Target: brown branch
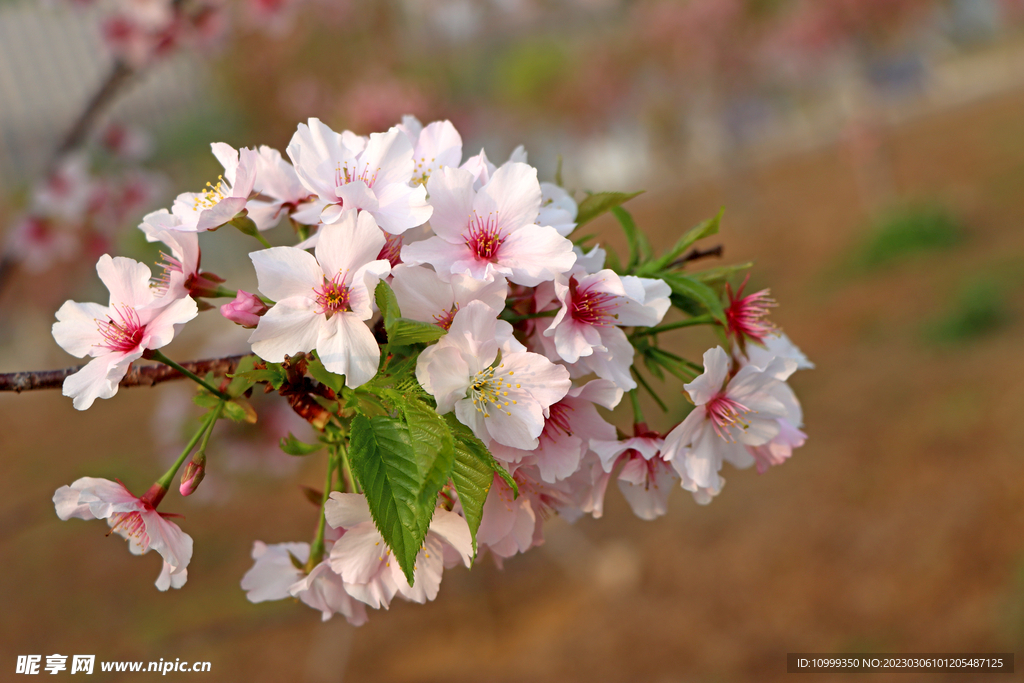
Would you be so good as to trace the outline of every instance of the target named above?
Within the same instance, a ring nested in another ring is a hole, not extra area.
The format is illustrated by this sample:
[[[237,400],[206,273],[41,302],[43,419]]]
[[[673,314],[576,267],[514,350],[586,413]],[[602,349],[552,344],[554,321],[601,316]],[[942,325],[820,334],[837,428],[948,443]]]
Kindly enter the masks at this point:
[[[689,262],[698,260],[709,257],[714,257],[721,258],[723,254],[723,245],[719,245],[703,250],[695,247],[685,255],[675,260],[670,267],[679,267]]]
[[[83,365],[58,370],[42,371],[30,371],[0,374],[0,391],[13,391],[17,393],[25,391],[60,388],[66,378],[82,369]],[[140,366],[133,364],[124,378],[120,383],[120,387],[151,386],[167,381],[183,379],[184,375],[166,365],[144,365]],[[202,377],[211,372],[218,376],[231,372],[236,368],[241,358],[248,354],[185,362],[180,365]]]
[[[117,60],[106,79],[88,102],[83,110],[65,135],[60,145],[56,150],[50,164],[50,173],[54,170],[61,158],[82,144],[88,136],[96,121],[106,108],[115,100],[118,93],[121,89],[131,78],[135,74],[135,70],[123,61]]]

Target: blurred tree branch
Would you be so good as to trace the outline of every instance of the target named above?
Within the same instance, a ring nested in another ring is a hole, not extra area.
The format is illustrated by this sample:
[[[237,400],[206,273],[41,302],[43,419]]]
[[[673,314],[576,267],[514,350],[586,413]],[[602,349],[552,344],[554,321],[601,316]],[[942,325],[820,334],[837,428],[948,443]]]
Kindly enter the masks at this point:
[[[62,388],[63,380],[82,369],[84,364],[59,370],[37,371],[28,371],[0,374],[0,391],[13,391],[17,393],[25,391]],[[184,379],[185,375],[165,365],[133,365],[120,383],[120,387],[151,386],[171,380]],[[241,359],[248,353],[224,357],[183,362],[182,366],[201,377],[211,372],[218,376],[231,372],[236,368]]]

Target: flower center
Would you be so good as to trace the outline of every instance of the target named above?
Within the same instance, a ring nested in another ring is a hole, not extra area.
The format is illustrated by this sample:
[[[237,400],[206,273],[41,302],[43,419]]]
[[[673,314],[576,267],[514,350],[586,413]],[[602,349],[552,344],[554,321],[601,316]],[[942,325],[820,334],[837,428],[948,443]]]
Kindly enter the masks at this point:
[[[329,319],[334,313],[351,311],[350,288],[345,284],[343,275],[340,273],[330,280],[326,279],[320,288],[314,290],[316,294],[316,301],[320,308],[320,313],[325,314]]]
[[[492,262],[496,262],[498,250],[508,236],[502,235],[497,225],[497,215],[490,212],[486,218],[482,218],[475,211],[467,226],[468,234],[464,234],[465,242],[478,260]]]
[[[218,177],[218,181],[215,186],[208,181],[205,189],[200,192],[194,203],[194,209],[198,210],[203,209],[211,209],[226,197],[224,193],[228,191],[222,175]]]
[[[340,161],[337,165],[335,172],[335,181],[336,187],[341,187],[357,180],[361,180],[366,184],[368,188],[372,188],[381,169],[379,168],[371,174],[369,165],[366,165],[362,172],[356,173],[355,167],[350,168],[347,161],[343,165]]]
[[[128,539],[134,538],[141,547],[144,553],[149,549],[149,538],[146,532],[145,523],[140,513],[136,511],[131,512],[118,512],[112,513],[108,519],[108,523],[110,526],[110,533],[116,532]]]
[[[738,340],[748,337],[759,343],[763,343],[764,338],[776,330],[775,326],[765,319],[771,308],[777,305],[774,299],[770,298],[770,291],[765,289],[746,296],[741,296],[747,283],[748,276],[734,295],[728,284],[726,286],[730,303],[725,312],[726,319],[728,326],[728,332]]]
[[[511,412],[507,410],[508,406],[517,404],[516,398],[508,399],[509,389],[521,388],[520,383],[515,383],[513,377],[514,371],[502,372],[505,364],[500,364],[496,367],[492,366],[477,373],[474,377],[469,387],[468,394],[477,410],[486,418],[491,417],[490,411],[495,408],[511,416]]]
[[[435,322],[434,324],[447,331],[449,331],[455,315],[459,311],[459,306],[456,302],[449,310],[441,313],[433,315]]]
[[[561,431],[568,436],[572,436],[572,429],[569,420],[569,415],[574,409],[562,402],[558,402],[549,407],[549,415],[545,423],[541,436],[543,438],[554,439],[557,431]]]
[[[609,293],[594,291],[595,282],[581,289],[574,275],[569,282],[570,296],[571,300],[570,313],[572,318],[580,323],[601,326],[613,325],[618,315],[612,312],[617,306],[617,296]]]
[[[100,345],[109,349],[114,352],[127,353],[136,349],[142,341],[145,328],[135,310],[129,306],[123,306],[120,310],[115,306],[111,307],[118,319],[116,322],[113,316],[109,316],[106,321],[97,321],[98,329],[104,340]]]
[[[401,249],[403,245],[403,237],[400,235],[394,235],[381,230],[385,238],[385,243],[377,257],[378,260],[388,260],[393,268],[402,262],[400,256]]]
[[[723,439],[730,442],[734,441],[729,431],[731,427],[735,426],[745,430],[751,425],[742,420],[742,416],[751,411],[744,405],[727,396],[725,392],[721,392],[709,401],[705,406],[706,416],[712,422],[715,432]]]

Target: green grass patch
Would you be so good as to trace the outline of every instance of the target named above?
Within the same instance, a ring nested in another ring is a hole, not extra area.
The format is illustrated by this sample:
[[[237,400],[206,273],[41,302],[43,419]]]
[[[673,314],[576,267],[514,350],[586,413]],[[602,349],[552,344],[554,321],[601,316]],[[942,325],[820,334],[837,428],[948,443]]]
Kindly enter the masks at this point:
[[[926,335],[931,341],[943,344],[960,344],[967,343],[1002,328],[1009,320],[1010,316],[1004,295],[1005,289],[998,281],[990,277],[968,281],[962,286],[959,292],[951,301],[951,305],[945,314],[926,328]]]
[[[923,204],[907,206],[887,211],[876,219],[864,242],[855,252],[853,265],[859,270],[873,270],[926,252],[940,250],[954,246],[962,240],[964,232],[961,222],[948,210],[938,205]]]

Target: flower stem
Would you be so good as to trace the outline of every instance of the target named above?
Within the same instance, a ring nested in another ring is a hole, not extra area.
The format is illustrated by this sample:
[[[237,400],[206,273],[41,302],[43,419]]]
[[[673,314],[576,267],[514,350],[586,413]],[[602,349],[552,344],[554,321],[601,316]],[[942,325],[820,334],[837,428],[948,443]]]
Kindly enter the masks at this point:
[[[629,337],[634,338],[651,335],[655,335],[660,333],[691,326],[707,324],[713,324],[714,318],[710,315],[703,315],[694,317],[684,320],[635,331]]]
[[[182,366],[167,357],[158,350],[150,350],[146,352],[146,357],[155,360],[171,367],[205,388],[212,393],[225,401],[230,400],[230,396],[213,387],[204,380]]]
[[[634,424],[645,423],[644,416],[639,401],[638,393],[636,389],[633,389],[628,392],[631,402],[634,418]]]
[[[312,544],[311,545],[309,558],[304,568],[307,575],[322,560],[324,553],[324,539],[326,523],[324,509],[332,488],[332,476],[336,465],[337,447],[332,447],[332,454],[328,461],[327,475],[324,487],[317,530]]]
[[[224,404],[223,400],[216,409],[208,413],[203,419],[200,427],[192,437],[176,461],[167,472],[158,479],[156,483],[166,491],[169,487],[171,482],[184,462],[188,458],[196,444],[206,435],[203,444],[204,450],[209,437],[213,424],[219,416]]]
[[[260,232],[254,222],[246,215],[239,215],[228,222],[244,234],[251,236],[258,240],[265,248],[272,248],[272,246]]]
[[[220,286],[207,298],[235,298],[237,295],[237,290],[233,290]]]
[[[341,472],[341,480],[344,482],[345,492],[354,493],[362,493],[359,489],[358,484],[353,474],[348,456],[347,448],[344,444],[340,444],[339,448]]]

